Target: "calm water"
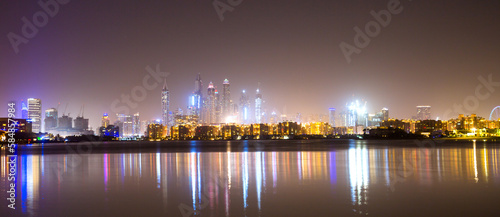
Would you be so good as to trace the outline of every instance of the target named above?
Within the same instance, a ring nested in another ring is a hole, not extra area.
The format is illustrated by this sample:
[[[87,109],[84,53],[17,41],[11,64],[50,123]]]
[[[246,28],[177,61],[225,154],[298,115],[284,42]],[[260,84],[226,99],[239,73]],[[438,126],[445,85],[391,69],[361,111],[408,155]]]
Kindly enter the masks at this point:
[[[378,141],[347,141],[339,142],[325,141],[313,143],[321,149],[312,151],[301,151],[288,147],[287,141],[267,141],[280,145],[279,151],[254,151],[246,148],[255,142],[226,142],[242,144],[243,152],[230,146],[221,151],[198,151],[169,152],[164,150],[144,152],[137,150],[124,153],[110,152],[95,152],[88,154],[32,154],[18,156],[18,181],[17,208],[14,212],[7,208],[7,158],[2,154],[0,179],[1,185],[0,216],[500,216],[500,184],[500,145],[494,142],[467,142],[429,148],[403,147],[411,141],[390,141],[388,146],[370,144]],[[197,147],[205,142],[196,142]],[[186,141],[186,145],[194,144]]]

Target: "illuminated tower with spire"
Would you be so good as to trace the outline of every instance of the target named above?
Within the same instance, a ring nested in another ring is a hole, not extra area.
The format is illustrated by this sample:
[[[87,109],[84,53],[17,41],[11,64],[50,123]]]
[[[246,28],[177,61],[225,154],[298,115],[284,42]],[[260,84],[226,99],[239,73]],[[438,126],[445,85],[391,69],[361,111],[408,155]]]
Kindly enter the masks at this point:
[[[262,100],[262,93],[261,95],[260,90],[259,87],[256,91],[255,106],[255,123],[262,123],[262,117],[261,119],[262,112],[261,114]]]
[[[232,115],[231,108],[230,86],[230,84],[228,78],[227,80],[226,78],[223,82],[222,100],[221,104],[222,106],[222,110],[221,121],[224,122],[225,122],[228,117]]]
[[[250,102],[245,90],[243,90],[240,99],[240,106],[239,104],[240,111],[240,123],[245,124],[249,124],[250,122],[251,117],[249,116],[251,115],[250,110]]]
[[[164,85],[162,91],[161,97],[162,111],[162,123],[165,127],[166,128],[165,131],[166,135],[170,135],[168,134],[169,130],[169,122],[168,118],[169,110],[170,96],[166,80],[165,78]]]
[[[206,123],[211,124],[215,124],[216,122],[216,103],[215,88],[212,82],[210,82],[207,89],[207,112]]]
[[[200,73],[198,73],[198,74],[195,81],[195,86],[194,91],[189,100],[189,115],[195,115],[199,117],[198,120],[203,120],[201,116],[202,102],[202,92],[203,86]]]

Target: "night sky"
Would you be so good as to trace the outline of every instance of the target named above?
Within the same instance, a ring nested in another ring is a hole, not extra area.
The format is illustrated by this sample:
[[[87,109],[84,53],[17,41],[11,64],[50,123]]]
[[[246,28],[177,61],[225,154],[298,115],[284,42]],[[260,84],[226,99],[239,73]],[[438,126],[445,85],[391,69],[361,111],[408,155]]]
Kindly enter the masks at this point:
[[[34,14],[43,9],[33,0],[2,0],[0,4],[0,68],[2,75],[0,102],[5,104],[11,100],[19,101],[30,97],[42,99],[43,110],[54,107],[60,102],[60,116],[68,102],[67,112],[74,118],[85,103],[85,114],[93,128],[99,126],[102,113],[111,112],[111,102],[139,85],[147,74],[146,65],[155,68],[158,63],[161,70],[171,73],[167,79],[171,97],[170,109],[179,107],[186,111],[189,96],[193,91],[196,74],[201,73],[205,93],[209,82],[213,81],[221,93],[223,78],[229,78],[231,85],[232,100],[237,102],[243,88],[253,97],[259,83],[268,111],[286,112],[291,117],[300,111],[304,116],[315,113],[327,113],[330,106],[342,110],[351,99],[367,100],[368,112],[374,113],[385,107],[390,108],[390,117],[409,118],[415,115],[417,105],[431,105],[434,119],[456,104],[463,104],[465,97],[474,95],[476,87],[481,84],[477,77],[493,74],[493,81],[500,81],[500,1],[434,0],[401,0],[402,13],[392,15],[390,23],[380,31],[360,53],[351,55],[352,60],[349,64],[338,45],[343,42],[353,45],[356,25],[364,30],[365,24],[374,20],[369,11],[387,10],[389,0],[302,0],[244,0],[230,12],[225,12],[221,21],[211,1],[177,0],[133,1],[105,0],[71,1],[60,8],[27,44],[20,44],[16,55],[7,35],[12,32],[21,36],[22,16],[32,20]],[[142,120],[159,118],[161,113],[160,86],[148,92],[145,100],[130,113],[140,112]],[[471,112],[487,118],[492,108],[500,104],[500,86],[487,99],[480,101],[479,108]],[[7,116],[7,106],[0,110],[0,116]]]

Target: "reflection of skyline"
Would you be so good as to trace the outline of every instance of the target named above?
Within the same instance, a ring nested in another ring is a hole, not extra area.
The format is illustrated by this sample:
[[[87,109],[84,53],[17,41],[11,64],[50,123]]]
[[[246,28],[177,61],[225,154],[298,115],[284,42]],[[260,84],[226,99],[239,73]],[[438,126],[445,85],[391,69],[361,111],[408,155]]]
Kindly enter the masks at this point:
[[[164,211],[178,212],[177,205],[181,203],[189,204],[198,213],[230,216],[235,209],[241,209],[248,215],[260,215],[266,208],[265,201],[274,195],[285,192],[290,186],[297,187],[320,183],[330,185],[337,192],[344,192],[350,195],[350,200],[356,213],[369,213],[369,195],[372,184],[389,187],[395,176],[423,185],[431,185],[437,182],[467,180],[473,183],[499,182],[498,150],[477,142],[465,148],[440,148],[428,149],[402,148],[374,149],[360,142],[354,142],[349,149],[330,152],[238,152],[142,153],[82,155],[82,163],[75,167],[70,166],[76,155],[35,155],[19,156],[20,167],[18,196],[22,201],[22,211],[27,214],[32,214],[41,208],[41,198],[45,194],[62,193],[70,187],[86,186],[90,185],[105,190],[105,197],[109,200],[112,193],[131,185],[150,186],[157,189]],[[5,182],[8,176],[7,157],[1,156],[1,180]],[[54,169],[53,162],[62,162],[60,169]],[[190,197],[178,197],[189,191]]]

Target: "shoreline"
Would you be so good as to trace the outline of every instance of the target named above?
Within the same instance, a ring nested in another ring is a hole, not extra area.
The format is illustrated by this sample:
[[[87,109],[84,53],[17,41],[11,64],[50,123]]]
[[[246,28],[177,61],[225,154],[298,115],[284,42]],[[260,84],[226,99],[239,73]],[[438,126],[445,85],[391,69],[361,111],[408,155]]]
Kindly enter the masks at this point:
[[[313,152],[318,151],[334,151],[349,148],[360,145],[366,148],[379,148],[383,147],[402,148],[406,148],[410,147],[419,148],[450,147],[462,147],[465,145],[472,145],[474,139],[469,139],[445,138],[443,139],[340,139],[322,139],[300,140],[228,140],[206,141],[199,140],[183,141],[101,141],[70,143],[42,143],[19,145],[17,148],[17,155],[56,154],[86,154],[109,153],[150,153],[165,152],[172,153],[201,152],[256,152],[309,151]],[[500,139],[496,138],[482,139],[476,139],[476,143],[491,145],[496,146],[500,146]],[[5,146],[0,152],[7,155]]]

